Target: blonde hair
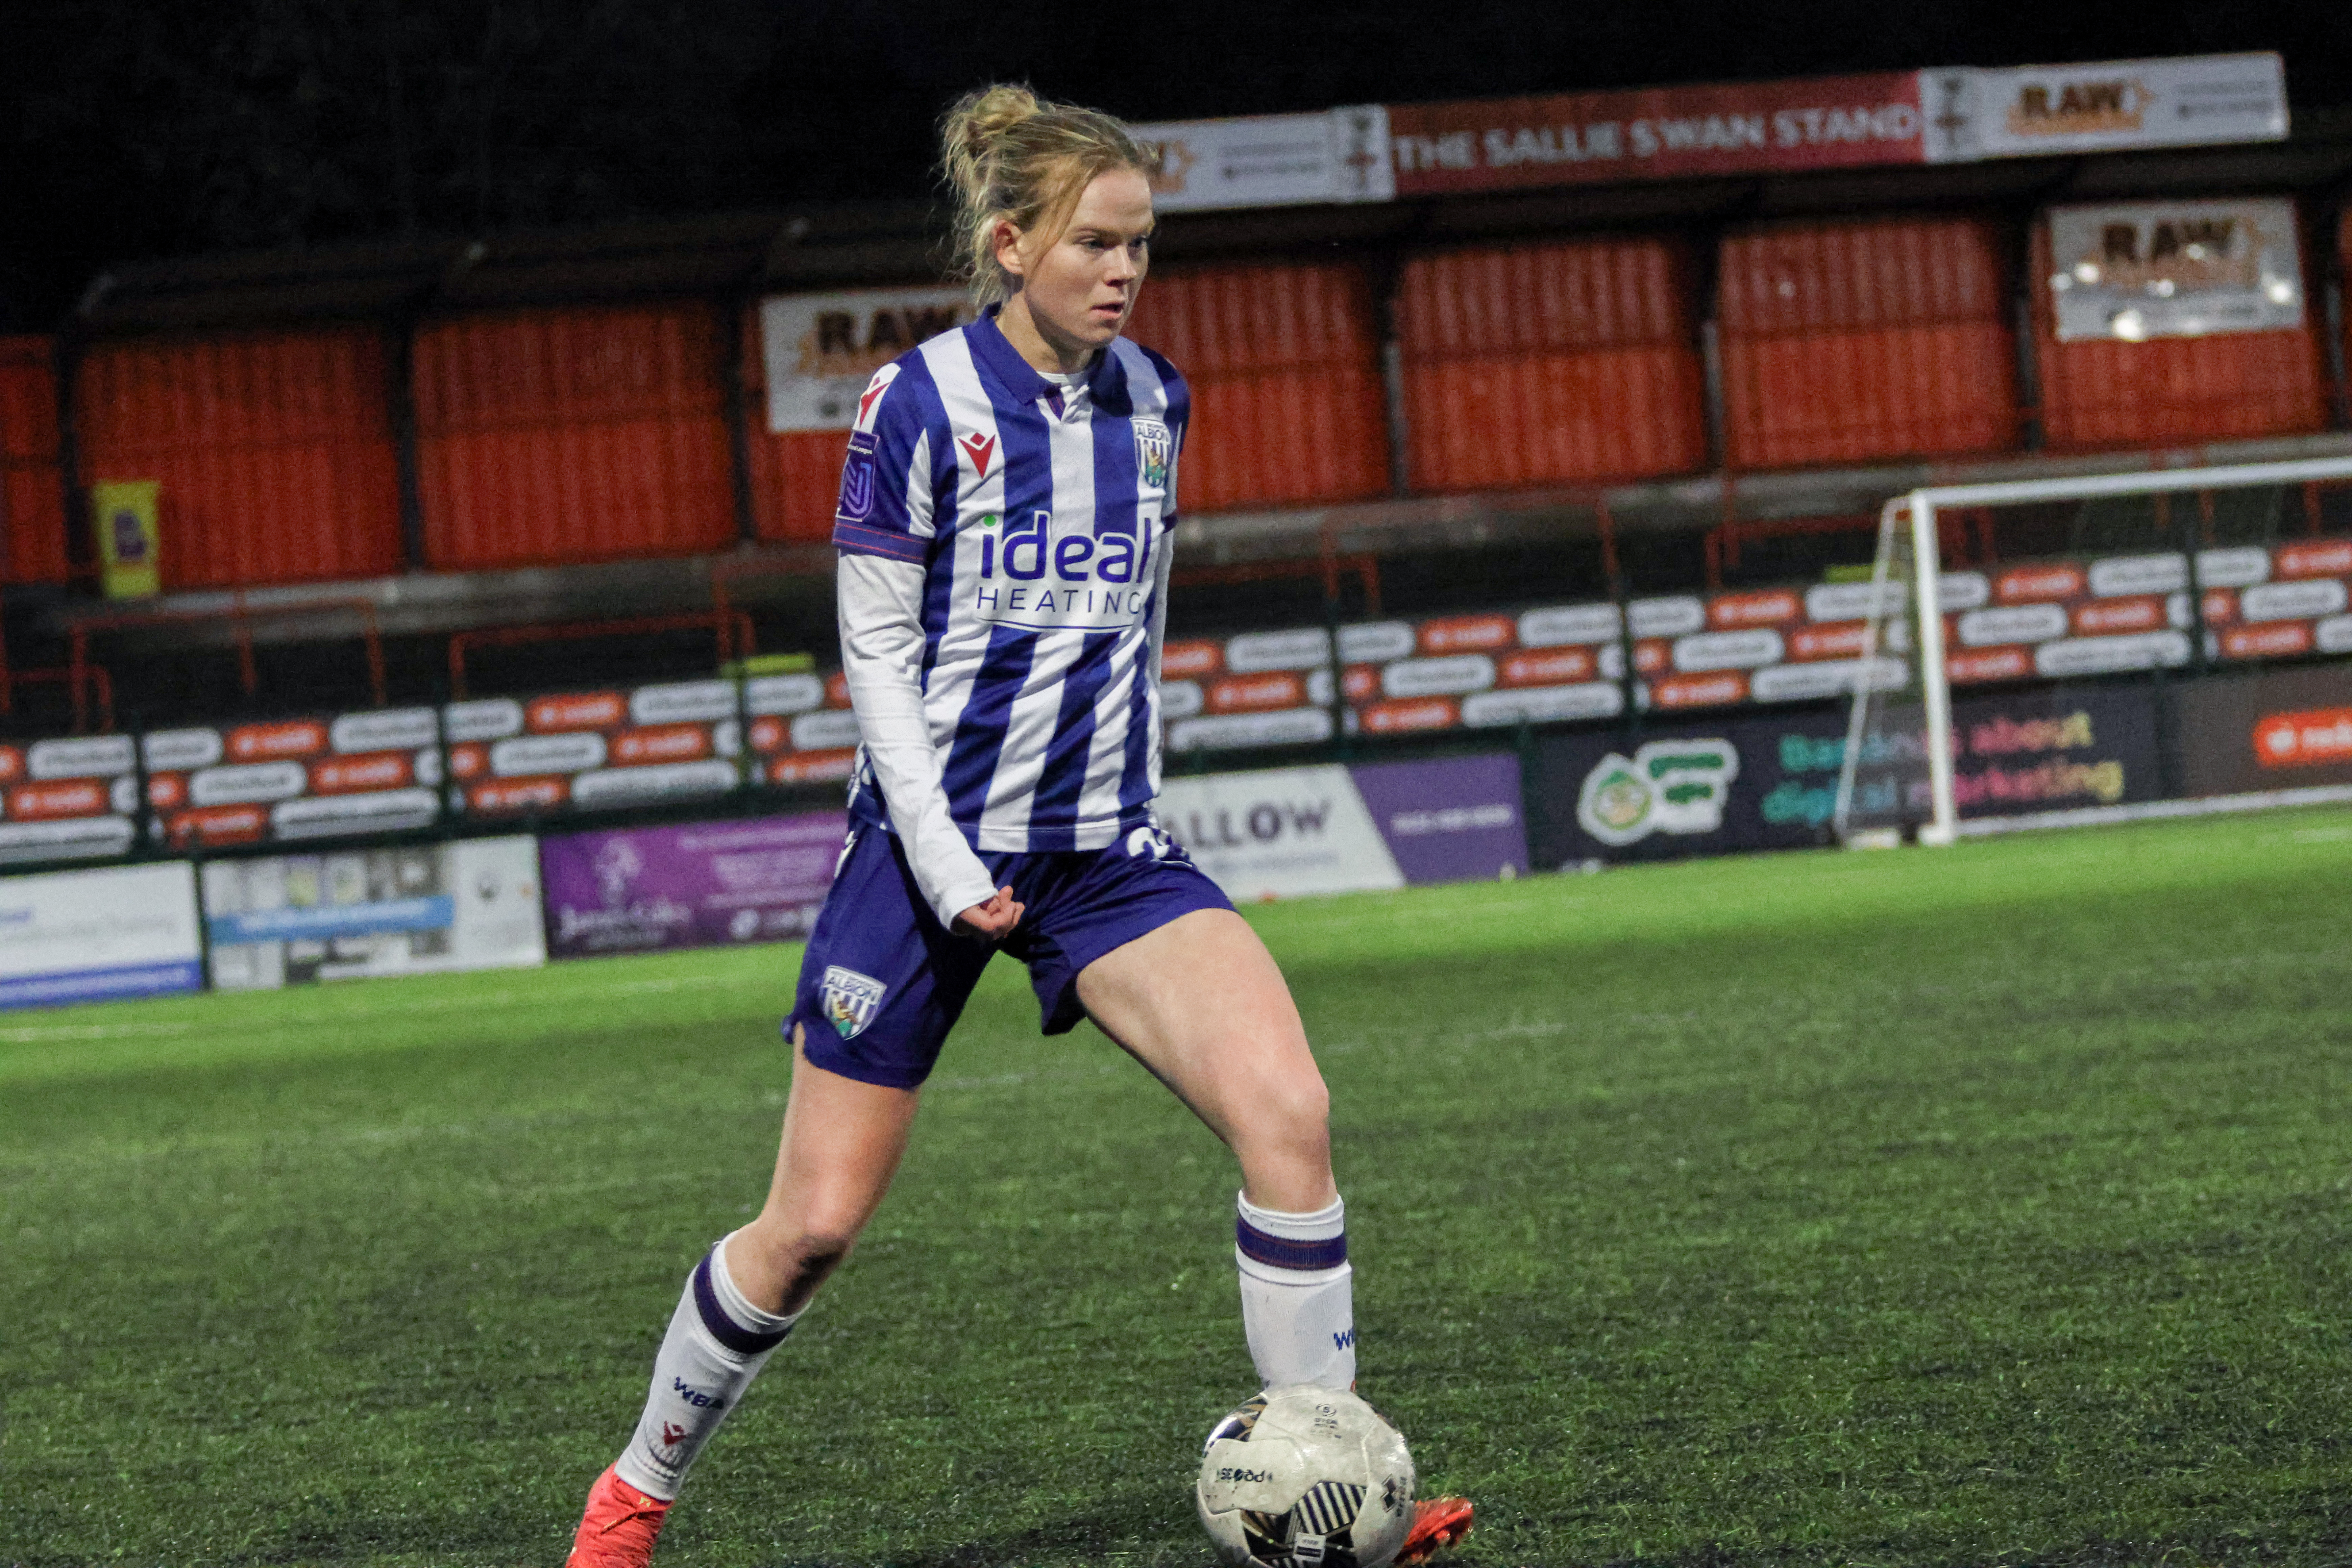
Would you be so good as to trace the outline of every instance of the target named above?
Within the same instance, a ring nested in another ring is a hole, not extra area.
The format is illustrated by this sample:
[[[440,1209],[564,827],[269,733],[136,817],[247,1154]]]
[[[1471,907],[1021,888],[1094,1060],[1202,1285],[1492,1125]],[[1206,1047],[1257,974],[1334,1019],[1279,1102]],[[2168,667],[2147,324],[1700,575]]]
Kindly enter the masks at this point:
[[[1041,100],[1024,86],[995,85],[966,94],[950,109],[940,122],[941,172],[955,195],[957,207],[953,275],[966,282],[982,305],[1003,300],[1013,291],[1014,281],[995,256],[994,231],[1001,221],[1023,232],[1057,237],[1086,188],[1097,174],[1129,168],[1150,178],[1156,164],[1118,120],[1095,110]]]

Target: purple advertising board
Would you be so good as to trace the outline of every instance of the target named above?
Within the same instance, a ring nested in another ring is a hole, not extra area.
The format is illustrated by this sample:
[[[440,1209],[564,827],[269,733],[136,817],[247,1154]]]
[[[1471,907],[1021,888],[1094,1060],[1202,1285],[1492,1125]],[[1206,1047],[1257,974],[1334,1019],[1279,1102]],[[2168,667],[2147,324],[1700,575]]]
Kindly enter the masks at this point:
[[[1515,875],[1528,869],[1526,835],[1520,811],[1521,782],[1517,758],[1508,752],[1417,762],[1359,765],[1349,769],[1355,784],[1406,882],[1413,885],[1495,878],[1507,865]]]
[[[540,842],[550,957],[563,958],[792,939],[806,935],[827,892],[846,830],[845,813],[833,811],[549,837]]]

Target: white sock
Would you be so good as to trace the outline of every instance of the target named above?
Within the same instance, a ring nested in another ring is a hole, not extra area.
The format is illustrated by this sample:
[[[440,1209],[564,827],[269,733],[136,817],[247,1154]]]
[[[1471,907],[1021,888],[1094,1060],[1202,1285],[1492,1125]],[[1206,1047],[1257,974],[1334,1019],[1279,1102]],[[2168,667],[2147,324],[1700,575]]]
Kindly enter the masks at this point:
[[[1346,1259],[1344,1205],[1339,1200],[1311,1215],[1287,1214],[1258,1208],[1243,1196],[1238,1199],[1236,1253],[1246,1338],[1255,1366],[1266,1387],[1307,1383],[1343,1390],[1352,1388],[1356,1374],[1356,1335],[1352,1314],[1351,1269]]]
[[[714,1247],[691,1274],[656,1357],[648,1398],[635,1434],[614,1467],[621,1479],[657,1500],[674,1500],[697,1454],[740,1398],[776,1346],[787,1336],[800,1314],[778,1315],[754,1307],[740,1292],[725,1265],[725,1247],[731,1235]]]

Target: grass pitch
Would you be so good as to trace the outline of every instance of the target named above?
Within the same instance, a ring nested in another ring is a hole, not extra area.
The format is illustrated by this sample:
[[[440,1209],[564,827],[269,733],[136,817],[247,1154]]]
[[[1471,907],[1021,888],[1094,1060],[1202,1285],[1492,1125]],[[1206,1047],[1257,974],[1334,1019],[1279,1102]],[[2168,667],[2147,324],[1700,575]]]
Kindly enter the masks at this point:
[[[1482,1511],[1465,1564],[2340,1563],[2352,1557],[2352,814],[2166,824],[1880,855],[1787,855],[1277,906],[1253,913],[1293,981],[1334,1089],[1369,1394],[1412,1440],[1427,1488],[1468,1490]],[[247,997],[207,997],[0,1018],[0,1563],[559,1563],[584,1486],[624,1440],[684,1271],[764,1190],[786,1067],[773,1033],[798,954],[762,948]],[[1096,1034],[1041,1042],[1018,969],[997,965],[933,1082],[908,1168],[861,1249],[708,1454],[665,1536],[665,1564],[1205,1564],[1188,1486],[1202,1431],[1250,1388],[1229,1255],[1233,1171],[1208,1134]]]

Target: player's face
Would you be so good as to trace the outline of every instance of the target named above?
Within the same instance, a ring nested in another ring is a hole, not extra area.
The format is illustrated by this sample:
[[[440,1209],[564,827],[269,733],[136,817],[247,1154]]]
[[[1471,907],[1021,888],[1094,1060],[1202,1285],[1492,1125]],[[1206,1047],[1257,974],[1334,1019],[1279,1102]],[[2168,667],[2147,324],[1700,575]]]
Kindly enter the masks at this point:
[[[1096,176],[1080,195],[1066,229],[1049,245],[1024,247],[1007,229],[1000,237],[1000,258],[1022,280],[1020,295],[1040,336],[1063,356],[1080,360],[1104,346],[1123,329],[1148,267],[1148,238],[1154,223],[1150,186],[1142,174],[1120,168]]]

